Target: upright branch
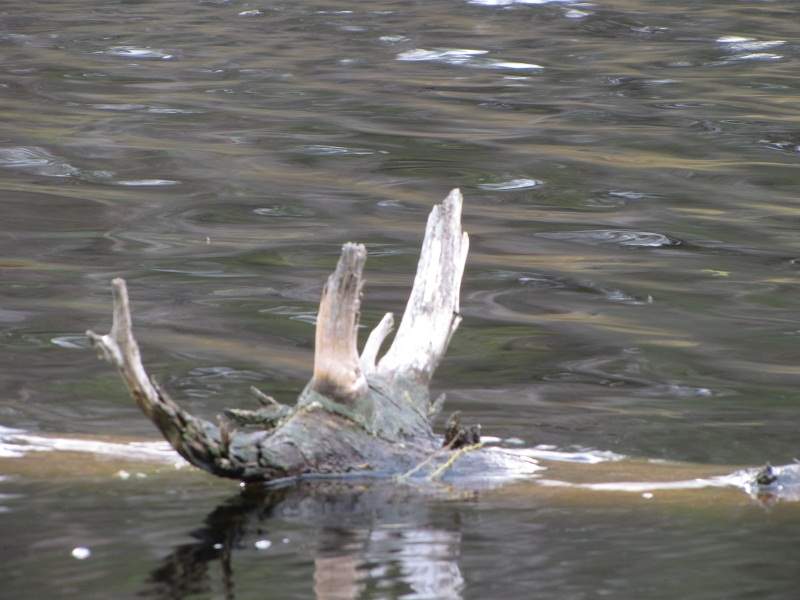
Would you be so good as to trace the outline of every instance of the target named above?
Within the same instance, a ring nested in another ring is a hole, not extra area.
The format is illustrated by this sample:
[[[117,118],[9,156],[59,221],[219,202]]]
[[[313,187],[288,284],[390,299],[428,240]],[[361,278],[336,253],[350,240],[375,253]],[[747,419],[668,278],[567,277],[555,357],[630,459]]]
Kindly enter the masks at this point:
[[[377,356],[384,341],[391,332],[394,326],[394,317],[392,313],[386,313],[380,322],[371,332],[363,348],[360,360],[362,371],[368,376],[377,370]]]
[[[336,269],[329,277],[322,293],[316,325],[315,354],[312,388],[321,394],[339,400],[353,400],[363,395],[367,389],[367,382],[361,370],[357,348],[357,332],[360,310],[360,303],[363,284],[362,274],[367,252],[362,244],[347,243],[343,247]]]
[[[425,235],[413,287],[403,317],[392,345],[378,365],[378,372],[391,378],[404,377],[427,385],[444,354],[451,338],[461,321],[459,302],[460,288],[469,246],[468,234],[461,230],[462,195],[458,189],[453,189],[441,205],[434,206],[428,218]]]

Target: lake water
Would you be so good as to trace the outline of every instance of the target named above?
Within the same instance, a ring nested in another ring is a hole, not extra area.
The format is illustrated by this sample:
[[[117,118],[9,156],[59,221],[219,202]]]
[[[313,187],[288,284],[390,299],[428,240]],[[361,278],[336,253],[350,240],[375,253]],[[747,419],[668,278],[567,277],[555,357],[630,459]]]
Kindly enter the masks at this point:
[[[0,426],[37,437],[157,441],[157,432],[129,399],[115,373],[86,347],[85,329],[106,330],[110,321],[110,279],[127,279],[146,366],[188,410],[210,418],[226,406],[254,406],[250,385],[291,403],[311,375],[315,315],[321,287],[344,241],[363,241],[370,252],[362,321],[372,326],[386,310],[401,311],[409,290],[427,211],[455,186],[465,194],[464,225],[472,240],[462,297],[465,318],[433,385],[486,434],[528,447],[625,455],[627,461],[568,467],[563,481],[597,481],[710,476],[798,457],[800,392],[800,45],[797,4],[789,1],[523,0],[228,1],[220,0],[2,0],[0,18]],[[102,454],[43,452],[0,459],[0,598],[328,598],[777,599],[797,597],[800,505],[786,502],[766,507],[737,490],[712,488],[679,493],[577,492],[532,483],[481,492],[380,485],[309,484],[260,495],[241,494],[237,484],[162,462],[130,463]]]

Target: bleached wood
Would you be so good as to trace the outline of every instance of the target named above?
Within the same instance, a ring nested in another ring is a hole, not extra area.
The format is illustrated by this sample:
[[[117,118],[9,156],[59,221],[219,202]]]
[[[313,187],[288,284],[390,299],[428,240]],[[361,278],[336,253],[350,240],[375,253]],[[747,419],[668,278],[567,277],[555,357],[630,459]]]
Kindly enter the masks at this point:
[[[142,364],[138,345],[133,335],[129,301],[125,281],[119,277],[112,281],[113,306],[113,320],[110,334],[100,335],[88,330],[86,334],[97,349],[100,356],[118,368],[126,384],[141,408],[148,417],[152,418],[154,406],[158,401],[158,393],[146,372]]]
[[[461,321],[459,301],[461,283],[469,247],[468,235],[461,228],[462,197],[459,189],[453,189],[441,205],[434,206],[429,216],[414,283],[403,317],[392,345],[378,365],[378,373],[391,378],[406,377],[427,385],[444,354],[451,338]]]
[[[367,383],[360,366],[357,348],[357,330],[359,318],[361,293],[363,285],[362,274],[367,252],[362,244],[347,243],[343,247],[336,269],[329,277],[322,293],[316,327],[315,354],[312,388],[322,394],[338,400],[353,400],[363,395],[367,389]]]
[[[384,341],[391,332],[394,326],[394,318],[392,313],[386,313],[377,326],[371,332],[365,344],[361,354],[360,361],[362,370],[367,376],[371,373],[375,371],[376,367],[377,356]]]

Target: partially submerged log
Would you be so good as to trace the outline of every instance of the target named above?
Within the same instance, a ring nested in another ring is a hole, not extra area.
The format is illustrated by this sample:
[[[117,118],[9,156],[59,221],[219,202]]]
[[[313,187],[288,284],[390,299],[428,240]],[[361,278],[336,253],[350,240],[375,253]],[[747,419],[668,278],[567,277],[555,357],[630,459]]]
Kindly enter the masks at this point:
[[[357,473],[372,474],[394,474],[406,472],[430,458],[430,472],[435,474],[466,453],[449,441],[443,449],[441,439],[432,431],[431,420],[441,407],[442,397],[431,403],[428,385],[460,322],[459,299],[461,281],[468,252],[468,236],[461,229],[462,196],[456,188],[430,213],[412,291],[394,341],[379,360],[380,349],[393,327],[393,315],[387,314],[368,338],[360,357],[357,350],[357,335],[366,251],[362,244],[345,243],[338,264],[323,289],[317,321],[313,376],[293,407],[278,407],[267,399],[265,408],[254,411],[231,409],[214,424],[187,413],[146,373],[133,332],[128,294],[124,279],[113,280],[113,324],[109,334],[86,333],[102,357],[116,366],[135,401],[177,451],[191,463],[214,474],[248,481],[312,475]],[[473,430],[466,439],[477,442],[477,434]],[[497,463],[496,456],[485,460]],[[468,448],[479,449],[478,442]]]
[[[457,188],[430,212],[412,291],[394,341],[380,359],[380,349],[394,326],[393,314],[386,314],[369,336],[359,357],[357,339],[366,250],[362,244],[345,243],[338,264],[324,287],[317,320],[313,376],[293,407],[284,406],[257,390],[253,390],[264,406],[258,410],[228,409],[215,424],[187,413],[145,371],[133,332],[127,288],[123,279],[113,279],[113,324],[109,334],[86,333],[102,358],[115,365],[137,404],[179,454],[190,463],[216,475],[248,481],[270,481],[303,476],[393,475],[404,481],[422,476],[434,480],[456,469],[471,485],[531,475],[543,469],[530,454],[482,446],[479,426],[462,427],[456,414],[448,423],[444,438],[433,433],[432,422],[443,406],[444,394],[432,402],[428,385],[461,321],[459,305],[460,287],[469,246],[468,236],[461,229],[462,196]],[[795,499],[800,479],[794,464],[736,476],[733,481],[711,480],[709,484],[743,486],[750,492]]]

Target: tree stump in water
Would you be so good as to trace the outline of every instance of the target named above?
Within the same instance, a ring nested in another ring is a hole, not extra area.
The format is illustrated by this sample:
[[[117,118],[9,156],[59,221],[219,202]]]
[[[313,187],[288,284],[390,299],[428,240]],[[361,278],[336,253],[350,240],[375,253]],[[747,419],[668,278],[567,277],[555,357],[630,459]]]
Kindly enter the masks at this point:
[[[426,463],[436,476],[477,444],[457,449],[455,443],[442,448],[442,439],[434,434],[430,423],[443,402],[431,402],[428,385],[460,322],[459,293],[470,240],[461,227],[462,195],[455,189],[430,213],[412,291],[394,340],[384,355],[378,360],[380,349],[393,327],[393,316],[388,313],[371,333],[359,357],[357,349],[357,335],[366,251],[362,244],[345,243],[338,264],[323,289],[317,321],[313,377],[292,408],[279,406],[264,395],[268,406],[258,410],[231,409],[215,424],[190,415],[171,399],[145,372],[133,333],[127,290],[123,279],[112,281],[114,296],[113,325],[108,335],[86,332],[102,357],[116,366],[135,401],[177,451],[191,463],[214,474],[247,481],[330,474],[399,474]],[[481,465],[498,462],[484,451]]]

